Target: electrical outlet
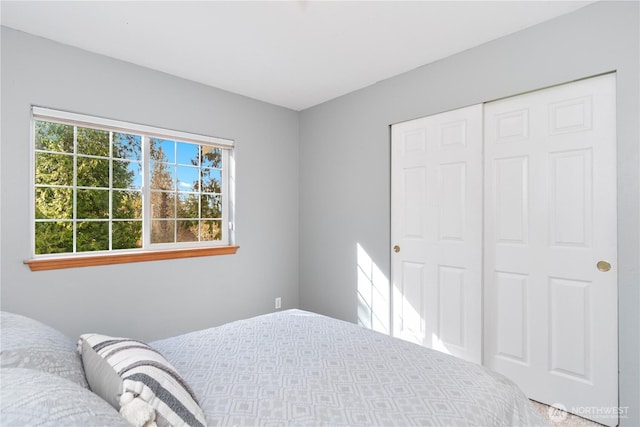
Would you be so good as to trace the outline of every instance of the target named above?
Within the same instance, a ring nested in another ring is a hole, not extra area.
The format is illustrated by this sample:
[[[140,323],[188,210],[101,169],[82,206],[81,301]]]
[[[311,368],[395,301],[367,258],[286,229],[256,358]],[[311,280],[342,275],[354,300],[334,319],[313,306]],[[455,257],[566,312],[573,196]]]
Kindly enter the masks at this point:
[[[277,297],[276,299],[275,297],[275,309],[280,309],[281,307],[281,297]]]

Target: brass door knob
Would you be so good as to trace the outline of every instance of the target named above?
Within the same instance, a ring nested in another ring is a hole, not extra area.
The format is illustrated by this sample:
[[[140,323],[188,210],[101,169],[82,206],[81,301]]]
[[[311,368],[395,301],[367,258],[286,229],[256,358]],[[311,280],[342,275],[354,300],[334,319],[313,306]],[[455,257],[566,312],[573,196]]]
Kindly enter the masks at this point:
[[[397,245],[396,244],[393,248],[394,252],[398,253],[400,251],[400,247]]]
[[[611,269],[611,265],[609,262],[602,260],[598,262],[596,266],[598,270],[602,272],[606,272],[610,270]]]

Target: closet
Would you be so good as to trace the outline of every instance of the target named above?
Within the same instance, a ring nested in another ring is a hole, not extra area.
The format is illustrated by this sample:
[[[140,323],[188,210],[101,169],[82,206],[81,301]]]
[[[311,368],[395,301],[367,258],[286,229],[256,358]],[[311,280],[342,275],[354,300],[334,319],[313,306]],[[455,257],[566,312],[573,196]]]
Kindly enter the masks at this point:
[[[618,407],[617,384],[617,262],[615,94],[615,74],[613,73],[392,125],[392,186],[392,329],[395,336],[486,366],[514,380],[531,399],[562,407],[608,426],[618,424],[610,411]]]

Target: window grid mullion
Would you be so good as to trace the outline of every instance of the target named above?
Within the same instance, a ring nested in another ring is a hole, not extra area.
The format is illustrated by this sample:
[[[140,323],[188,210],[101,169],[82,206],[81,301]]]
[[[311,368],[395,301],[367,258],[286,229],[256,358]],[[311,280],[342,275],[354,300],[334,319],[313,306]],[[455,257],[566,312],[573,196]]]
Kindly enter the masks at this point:
[[[147,136],[141,135],[142,147],[142,201],[142,232],[143,236],[142,249],[148,249],[150,245],[151,223],[151,197],[150,158],[150,138]]]
[[[108,233],[109,234],[108,241],[108,245],[109,251],[113,250],[113,185],[113,132],[109,132],[109,190],[108,188],[109,196],[109,210]]]
[[[228,150],[222,150],[222,181],[220,188],[222,192],[221,203],[221,216],[222,240],[229,242],[230,226],[229,206],[230,200],[229,198],[230,194],[230,170],[231,164]]]
[[[198,148],[198,191],[197,195],[198,201],[198,241],[201,242],[202,240],[202,193],[203,195],[202,186],[202,168],[203,150],[203,146],[200,144]]]
[[[77,176],[78,172],[77,163],[77,145],[77,134],[78,136],[77,126],[73,126],[73,190],[72,223],[72,231],[73,253],[77,253]]]
[[[178,188],[179,190],[178,175],[178,163],[177,142],[173,140],[174,150],[174,160],[173,164],[174,180],[173,184],[174,212],[173,218],[174,228],[174,243],[178,243],[178,205],[179,195]]]

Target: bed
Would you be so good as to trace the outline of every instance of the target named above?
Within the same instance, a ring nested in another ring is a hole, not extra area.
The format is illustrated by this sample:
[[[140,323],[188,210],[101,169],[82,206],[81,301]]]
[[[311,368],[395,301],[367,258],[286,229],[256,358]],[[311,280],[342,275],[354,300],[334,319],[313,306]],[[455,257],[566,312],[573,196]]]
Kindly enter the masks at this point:
[[[441,426],[508,426],[547,425],[523,393],[509,380],[480,366],[345,322],[300,310],[285,310],[149,343],[144,359],[154,359],[153,366],[141,367],[137,361],[120,382],[117,397],[100,395],[105,384],[96,383],[93,361],[86,356],[119,344],[113,338],[92,334],[82,335],[79,355],[75,342],[54,329],[28,318],[10,313],[2,313],[0,361],[1,368],[2,408],[0,422],[3,426],[44,425],[134,425],[138,423],[125,412],[144,396],[150,407],[158,403],[153,419],[142,420],[138,425],[277,426]],[[173,400],[194,398],[193,417],[164,415],[161,392],[151,392],[132,379],[145,377],[161,360],[171,367],[171,380],[179,374],[178,388],[183,385],[187,391]],[[148,344],[129,340],[121,354]],[[126,403],[123,396],[131,394]],[[128,363],[124,358],[116,363]]]

